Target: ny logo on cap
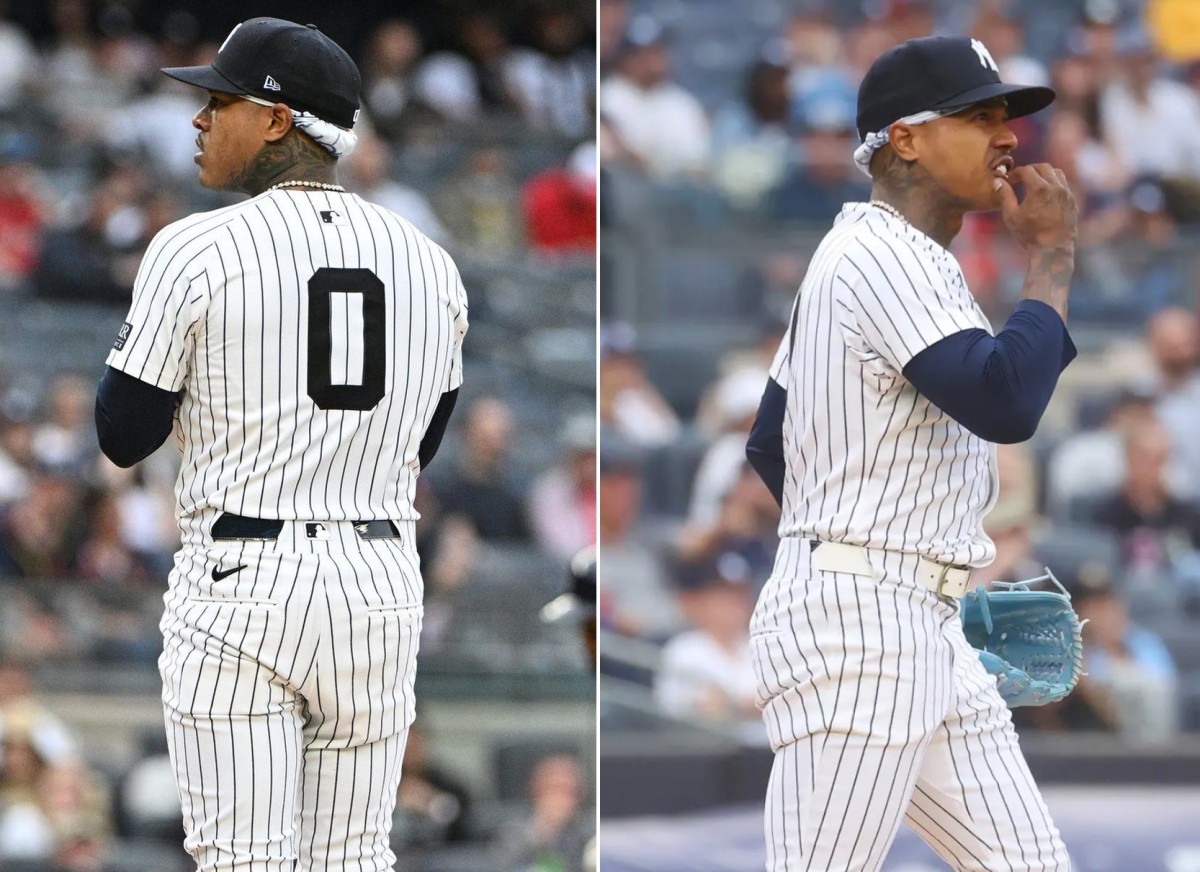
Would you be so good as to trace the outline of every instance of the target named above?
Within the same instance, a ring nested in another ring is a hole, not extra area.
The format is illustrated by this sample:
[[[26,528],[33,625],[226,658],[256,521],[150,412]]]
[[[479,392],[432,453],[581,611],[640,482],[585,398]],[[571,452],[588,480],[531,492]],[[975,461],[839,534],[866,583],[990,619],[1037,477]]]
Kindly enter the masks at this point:
[[[979,39],[971,39],[971,46],[979,58],[982,67],[989,67],[994,71],[999,73],[998,65],[984,44]]]
[[[280,91],[281,87],[277,81],[272,76],[268,75],[262,88],[271,90]]]

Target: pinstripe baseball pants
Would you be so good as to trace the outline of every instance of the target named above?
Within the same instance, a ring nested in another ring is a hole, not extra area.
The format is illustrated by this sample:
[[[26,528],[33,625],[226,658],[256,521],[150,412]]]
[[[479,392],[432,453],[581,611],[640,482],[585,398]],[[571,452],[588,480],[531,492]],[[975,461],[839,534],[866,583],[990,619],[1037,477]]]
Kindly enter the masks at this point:
[[[1007,707],[962,632],[957,610],[915,584],[915,557],[871,551],[874,578],[809,569],[809,541],[785,538],[752,620],[751,643],[758,697],[775,757],[766,802],[767,869],[773,872],[863,872],[880,868],[902,819],[954,869],[976,872],[1067,872],[1070,860],[1020,751]]]
[[[323,522],[317,530],[302,522],[287,522],[276,541],[200,541],[188,534],[172,571],[162,626],[165,644],[159,663],[170,752],[181,795],[187,848],[201,870],[340,872],[347,870],[390,870],[396,858],[387,844],[408,728],[414,717],[413,686],[422,613],[422,584],[410,524],[399,524],[403,538],[361,541],[350,522]]]

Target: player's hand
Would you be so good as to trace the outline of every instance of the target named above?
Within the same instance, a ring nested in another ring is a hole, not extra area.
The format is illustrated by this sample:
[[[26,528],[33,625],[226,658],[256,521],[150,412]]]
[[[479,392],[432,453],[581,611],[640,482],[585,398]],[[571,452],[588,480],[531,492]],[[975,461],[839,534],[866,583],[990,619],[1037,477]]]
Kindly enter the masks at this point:
[[[995,183],[1002,216],[1010,231],[1027,250],[1042,249],[1060,249],[1073,250],[1077,234],[1077,209],[1074,197],[1064,173],[1046,163],[1015,167],[1009,174],[1007,180],[998,178]],[[1024,198],[1019,201],[1013,185],[1023,187]]]

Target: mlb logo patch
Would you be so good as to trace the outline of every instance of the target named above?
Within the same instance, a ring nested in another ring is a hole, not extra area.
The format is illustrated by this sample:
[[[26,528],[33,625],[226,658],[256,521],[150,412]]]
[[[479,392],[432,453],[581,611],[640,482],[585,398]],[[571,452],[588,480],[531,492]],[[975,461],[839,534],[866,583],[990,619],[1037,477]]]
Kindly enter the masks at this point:
[[[132,331],[132,324],[129,322],[124,322],[118,333],[117,337],[113,344],[113,350],[122,351]]]
[[[342,213],[332,210],[322,210],[319,213],[323,223],[339,226],[349,226],[350,222]]]
[[[309,539],[320,540],[327,540],[331,539],[331,533],[323,523],[309,522],[305,524],[306,537]]]

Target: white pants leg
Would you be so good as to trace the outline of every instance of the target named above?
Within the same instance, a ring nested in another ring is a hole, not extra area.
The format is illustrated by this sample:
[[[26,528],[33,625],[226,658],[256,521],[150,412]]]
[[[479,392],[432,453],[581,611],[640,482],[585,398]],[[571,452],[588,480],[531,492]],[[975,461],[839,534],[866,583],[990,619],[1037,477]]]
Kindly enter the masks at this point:
[[[203,872],[240,872],[390,870],[395,859],[387,844],[407,731],[414,715],[413,684],[421,623],[420,580],[415,553],[395,539],[360,542],[349,525],[332,525],[335,536],[299,552],[296,540],[281,535],[279,543],[214,543],[207,547],[187,546],[177,557],[163,621],[165,644],[160,662],[169,745],[182,799],[187,848]],[[226,569],[245,567],[214,582],[212,568]]]
[[[956,706],[927,747],[918,781],[905,820],[952,868],[966,872],[1068,872],[1070,858],[1021,753],[1010,712],[961,631],[958,620],[946,626],[955,648]]]
[[[767,869],[776,872],[866,872],[879,869],[903,818],[957,869],[1066,871],[1067,856],[1020,754],[1007,710],[962,634],[956,611],[910,581],[916,568],[898,557],[875,578],[808,570],[807,542],[782,550],[775,571],[756,607],[751,639],[760,703],[775,755],[766,804]],[[946,830],[972,847],[979,864],[946,835],[939,842],[933,837]],[[978,759],[986,747],[990,768]],[[930,797],[944,805],[934,809]]]

